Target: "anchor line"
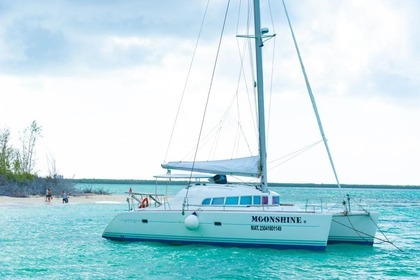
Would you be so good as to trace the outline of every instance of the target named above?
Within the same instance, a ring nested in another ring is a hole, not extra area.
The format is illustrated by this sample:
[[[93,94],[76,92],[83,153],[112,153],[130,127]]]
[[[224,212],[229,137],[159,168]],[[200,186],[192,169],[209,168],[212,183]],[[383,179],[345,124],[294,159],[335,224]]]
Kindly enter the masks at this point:
[[[363,206],[356,201],[353,197],[349,196],[357,205],[358,207],[368,214],[370,214],[370,212],[363,208]]]
[[[358,232],[360,231],[356,229],[350,219],[349,215],[346,215],[347,218],[349,223],[350,223],[351,227],[359,236],[361,238],[366,241],[365,237],[361,236],[362,235]],[[360,232],[364,234],[365,235],[369,235],[363,232]],[[370,218],[370,215],[369,216]]]
[[[384,243],[388,243],[390,244],[397,249],[402,252],[404,252],[402,249],[397,246],[385,236],[374,221],[370,218],[374,224],[382,234],[385,238],[385,239],[380,238],[361,231],[355,228],[354,227],[350,221],[350,219],[349,221],[352,226],[351,227],[340,222],[336,220],[332,219],[332,221],[342,226],[353,230],[364,240],[367,240],[362,236],[360,234],[366,235],[364,236],[370,237],[376,240],[378,240]],[[347,218],[349,219],[349,217]]]
[[[378,225],[372,218],[369,212],[365,209],[352,197],[350,198],[357,204],[359,208],[366,212],[368,215],[369,213],[369,217],[372,222],[376,227],[378,230],[386,240],[387,241],[383,241],[392,245],[396,248],[402,252],[403,252],[403,250],[397,246],[391,241],[389,239],[381,229]]]
[[[332,219],[332,221],[345,227],[353,230],[356,232],[360,235],[359,233],[361,233],[368,237],[373,237],[371,238],[377,239],[384,242],[389,242],[387,241],[382,239],[371,235],[369,234],[356,229],[352,226],[349,226],[336,220]],[[365,241],[366,239],[361,236]]]

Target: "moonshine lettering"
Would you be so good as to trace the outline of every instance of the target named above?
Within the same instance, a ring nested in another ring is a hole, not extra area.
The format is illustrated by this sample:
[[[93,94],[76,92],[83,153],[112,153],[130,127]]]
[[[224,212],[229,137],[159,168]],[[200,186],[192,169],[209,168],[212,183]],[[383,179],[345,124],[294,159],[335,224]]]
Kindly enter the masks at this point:
[[[272,223],[291,224],[300,224],[305,222],[303,220],[302,222],[302,217],[293,217],[273,216],[252,216],[251,222],[256,223],[256,222],[261,223],[261,222],[268,223]]]

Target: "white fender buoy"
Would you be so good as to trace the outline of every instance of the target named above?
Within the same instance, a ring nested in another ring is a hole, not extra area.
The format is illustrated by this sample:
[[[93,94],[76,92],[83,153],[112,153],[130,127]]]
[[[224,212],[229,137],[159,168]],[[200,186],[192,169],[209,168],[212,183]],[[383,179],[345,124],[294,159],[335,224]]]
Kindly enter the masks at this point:
[[[188,230],[194,230],[198,229],[199,225],[199,220],[196,214],[194,213],[186,217],[186,218],[184,222],[185,225]]]

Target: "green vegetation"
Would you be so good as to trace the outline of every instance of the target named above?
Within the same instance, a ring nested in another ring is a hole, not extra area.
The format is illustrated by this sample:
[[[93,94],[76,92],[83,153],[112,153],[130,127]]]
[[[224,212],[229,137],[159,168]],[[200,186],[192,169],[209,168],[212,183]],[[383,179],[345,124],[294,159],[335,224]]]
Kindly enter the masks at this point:
[[[0,195],[18,197],[26,197],[32,195],[45,195],[47,189],[50,188],[55,196],[60,196],[62,191],[74,194],[78,192],[71,182],[65,180],[55,172],[55,163],[50,170],[50,175],[44,178],[39,177],[35,171],[36,162],[35,151],[37,141],[42,135],[42,129],[35,120],[20,134],[20,138],[21,149],[15,148],[9,143],[11,138],[9,129],[0,129]]]
[[[20,137],[21,145],[21,149],[13,148],[10,144],[10,133],[9,129],[0,129],[0,176],[12,181],[21,182],[36,179],[36,174],[34,171],[35,161],[34,157],[36,140],[41,136],[41,128],[34,120],[29,127],[24,130]]]
[[[21,149],[17,149],[11,146],[10,141],[10,129],[0,129],[0,195],[21,196],[25,196],[37,193],[41,182],[34,171],[35,161],[34,157],[36,140],[41,136],[41,126],[40,128],[34,120],[29,127],[23,131],[20,137],[21,145]],[[43,193],[46,192],[44,188]]]

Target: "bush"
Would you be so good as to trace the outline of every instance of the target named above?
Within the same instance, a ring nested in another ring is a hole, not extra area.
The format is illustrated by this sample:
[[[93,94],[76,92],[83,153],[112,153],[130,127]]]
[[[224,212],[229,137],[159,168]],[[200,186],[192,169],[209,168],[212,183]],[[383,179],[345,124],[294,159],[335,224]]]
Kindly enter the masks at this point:
[[[80,190],[81,193],[86,194],[93,194],[104,195],[108,195],[110,194],[109,190],[106,190],[102,188],[93,189],[93,187],[89,186],[90,187],[85,187],[81,189]]]
[[[17,179],[15,178],[11,179],[4,176],[0,176],[0,196],[23,197],[27,197],[37,195],[45,195],[48,188],[50,188],[54,197],[59,197],[63,191],[69,194],[77,194],[78,192],[73,183],[60,178],[56,178],[46,177],[47,178],[36,177],[24,178],[24,177]]]

